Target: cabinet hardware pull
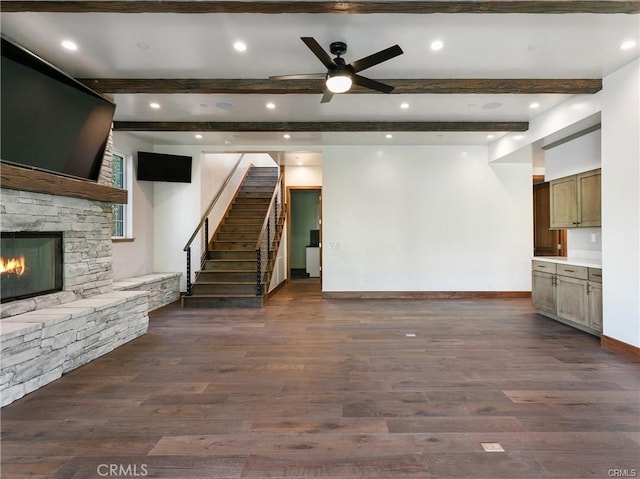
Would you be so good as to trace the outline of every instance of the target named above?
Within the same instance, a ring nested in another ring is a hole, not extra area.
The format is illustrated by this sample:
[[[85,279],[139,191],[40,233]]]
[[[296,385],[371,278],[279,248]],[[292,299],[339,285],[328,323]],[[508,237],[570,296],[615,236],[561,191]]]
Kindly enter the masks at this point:
[[[572,273],[576,271],[574,270],[567,269],[564,271],[569,272],[571,272]]]
[[[591,288],[589,283],[587,283],[587,290],[586,292],[588,296],[591,292]]]

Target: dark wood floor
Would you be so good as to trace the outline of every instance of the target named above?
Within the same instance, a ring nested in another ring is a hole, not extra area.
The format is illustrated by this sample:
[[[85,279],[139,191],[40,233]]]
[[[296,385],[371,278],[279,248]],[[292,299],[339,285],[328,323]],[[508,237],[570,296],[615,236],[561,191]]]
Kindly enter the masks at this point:
[[[109,477],[200,478],[422,478],[452,479],[543,478],[566,479],[640,476],[640,385],[638,364],[600,349],[598,339],[536,315],[527,300],[322,300],[317,282],[288,284],[261,310],[186,310],[172,305],[152,314],[149,333],[2,409],[2,479],[39,478],[72,479]],[[499,443],[505,452],[484,452],[481,443]]]

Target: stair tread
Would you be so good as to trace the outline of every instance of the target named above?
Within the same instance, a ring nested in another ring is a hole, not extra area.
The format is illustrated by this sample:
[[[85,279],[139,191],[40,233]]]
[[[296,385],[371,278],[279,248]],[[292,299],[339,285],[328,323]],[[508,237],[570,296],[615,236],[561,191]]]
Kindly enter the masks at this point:
[[[255,285],[257,281],[244,281],[246,282],[238,281],[200,281],[196,280],[193,284],[194,285],[240,285],[244,286],[249,285]],[[252,272],[255,273],[257,272]]]
[[[243,298],[252,298],[259,297],[259,295],[253,294],[230,293],[228,294],[192,294],[184,297],[187,298]]]

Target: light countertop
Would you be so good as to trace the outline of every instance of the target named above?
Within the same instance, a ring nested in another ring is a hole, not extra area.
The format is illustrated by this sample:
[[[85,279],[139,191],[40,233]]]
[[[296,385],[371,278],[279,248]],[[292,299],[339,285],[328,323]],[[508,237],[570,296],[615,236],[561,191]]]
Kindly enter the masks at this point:
[[[535,256],[532,260],[550,262],[554,263],[595,268],[602,268],[602,262],[600,259],[580,258],[571,257],[551,256]]]

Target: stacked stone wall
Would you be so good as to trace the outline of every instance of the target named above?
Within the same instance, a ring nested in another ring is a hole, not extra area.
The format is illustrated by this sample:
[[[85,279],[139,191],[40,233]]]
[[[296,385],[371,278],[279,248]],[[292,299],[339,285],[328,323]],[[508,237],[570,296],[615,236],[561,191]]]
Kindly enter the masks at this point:
[[[2,305],[0,317],[6,317],[108,292],[113,290],[111,226],[112,222],[112,209],[110,203],[82,199],[78,198],[0,188],[0,214],[2,218],[0,227],[3,232],[63,232],[63,292],[15,301]]]

